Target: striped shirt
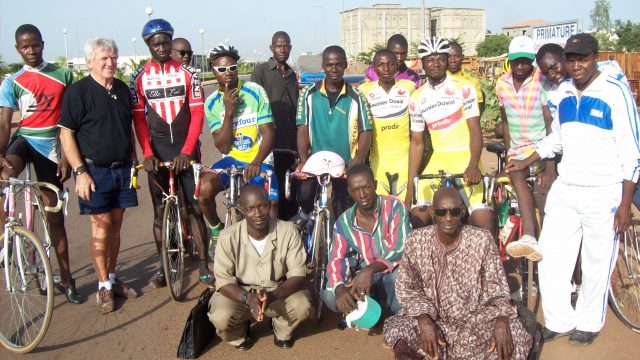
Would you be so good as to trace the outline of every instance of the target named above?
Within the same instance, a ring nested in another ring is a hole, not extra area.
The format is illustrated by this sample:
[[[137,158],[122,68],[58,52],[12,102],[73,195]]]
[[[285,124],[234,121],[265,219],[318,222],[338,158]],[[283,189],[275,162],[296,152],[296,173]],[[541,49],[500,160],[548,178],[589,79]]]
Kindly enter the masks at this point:
[[[328,276],[328,289],[335,289],[338,285],[351,281],[352,273],[376,261],[383,263],[387,268],[386,272],[393,271],[399,264],[404,247],[404,243],[410,229],[408,211],[400,200],[392,196],[379,195],[377,199],[375,214],[375,223],[373,233],[368,232],[357,224],[356,215],[357,204],[346,210],[335,223],[332,242],[329,251]]]
[[[547,105],[547,93],[543,86],[542,80],[545,78],[537,68],[533,72],[524,82],[517,92],[514,87],[512,73],[510,72],[501,76],[496,83],[496,90],[500,106],[504,108],[509,128],[510,142],[510,147],[507,156],[522,160],[532,153],[535,149],[536,144],[544,138],[546,134],[546,129],[543,114],[543,105]]]

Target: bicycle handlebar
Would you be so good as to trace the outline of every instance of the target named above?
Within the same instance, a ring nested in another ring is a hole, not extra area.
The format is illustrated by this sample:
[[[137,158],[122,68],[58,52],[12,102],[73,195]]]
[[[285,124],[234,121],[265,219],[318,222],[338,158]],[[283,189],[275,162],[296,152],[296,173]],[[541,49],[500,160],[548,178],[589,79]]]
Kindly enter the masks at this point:
[[[231,166],[227,168],[219,169],[212,169],[205,166],[199,163],[192,163],[194,174],[195,187],[194,192],[194,199],[197,199],[199,196],[201,185],[200,179],[200,175],[203,173],[207,174],[214,173],[216,174],[223,173],[233,177],[243,176],[244,171],[244,167],[240,166]],[[258,176],[268,183],[266,185],[269,189],[271,186],[271,178],[273,174],[273,170],[268,170],[264,171],[261,171]]]
[[[138,171],[139,170],[144,168],[143,164],[138,164],[131,167],[131,180],[129,188],[131,188],[140,189],[141,187],[137,183]],[[163,168],[172,169],[174,164],[173,161],[166,161],[162,162],[158,162],[158,168]],[[195,163],[195,161],[191,160],[190,163],[193,166]]]
[[[52,213],[56,213],[60,211],[64,203],[63,199],[63,195],[60,189],[59,189],[54,185],[46,182],[42,182],[27,180],[23,180],[15,178],[10,178],[7,180],[0,180],[0,183],[11,185],[25,186],[29,186],[37,188],[46,188],[52,191],[56,194],[56,204],[54,207],[45,205],[44,207],[44,211]]]
[[[464,178],[464,174],[454,174],[441,172],[438,174],[427,174],[417,175],[415,178],[419,180],[436,179],[443,179],[441,180],[459,178]]]
[[[346,179],[346,174],[342,174],[341,176],[337,177],[330,176],[330,174],[315,175],[315,174],[299,171],[292,171],[288,170],[285,174],[285,198],[289,200],[291,196],[290,183],[291,179],[295,179],[304,180],[311,178],[317,178],[321,176],[325,176],[329,175],[330,178],[335,178]]]

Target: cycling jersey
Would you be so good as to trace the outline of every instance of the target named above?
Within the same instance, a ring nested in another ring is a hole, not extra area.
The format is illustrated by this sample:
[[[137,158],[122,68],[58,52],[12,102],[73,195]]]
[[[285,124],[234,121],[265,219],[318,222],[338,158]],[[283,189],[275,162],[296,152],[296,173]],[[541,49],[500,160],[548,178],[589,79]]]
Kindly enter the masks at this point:
[[[412,95],[410,105],[411,131],[421,132],[428,128],[431,138],[434,152],[443,152],[464,150],[469,152],[470,142],[470,134],[466,120],[479,116],[479,112],[476,92],[473,86],[465,80],[454,77],[447,76],[443,82],[433,87],[428,82]]]
[[[421,132],[428,128],[432,141],[434,152],[429,161],[422,174],[436,174],[441,170],[450,173],[463,173],[468,166],[471,155],[470,146],[470,133],[467,120],[479,116],[476,92],[472,84],[461,78],[447,76],[443,82],[434,87],[428,82],[412,95],[409,107],[411,119],[411,132]],[[482,202],[482,185],[467,186],[456,180],[464,201],[470,212],[477,208],[483,207]],[[430,205],[434,192],[438,189],[427,181],[421,181],[415,191],[420,205],[424,204]]]
[[[238,86],[238,101],[233,116],[232,135],[233,139],[231,151],[227,155],[237,160],[248,163],[252,162],[257,155],[262,138],[259,127],[264,124],[274,122],[268,98],[264,89],[256,83],[239,81]],[[224,120],[225,108],[222,89],[218,89],[207,98],[205,102],[206,117],[211,134],[221,128]],[[262,163],[273,165],[273,160],[271,152]]]
[[[21,115],[19,126],[13,137],[23,136],[36,151],[51,160],[57,163],[57,144],[58,124],[61,112],[63,96],[66,87],[72,83],[72,74],[69,69],[44,62],[35,68],[25,64],[21,69],[4,80],[0,88],[0,107],[17,108]]]
[[[309,137],[311,145],[311,154],[324,150],[332,151],[338,154],[347,162],[351,161],[357,150],[359,133],[371,130],[370,116],[367,105],[360,92],[349,84],[345,82],[333,107],[331,107],[329,98],[323,80],[306,87],[302,92],[299,98],[296,122],[297,126],[309,126]]]
[[[359,90],[367,101],[371,112],[373,125],[373,134],[370,153],[371,167],[378,182],[377,189],[378,194],[393,195],[402,198],[407,185],[409,146],[410,148],[410,119],[408,109],[411,95],[415,89],[415,84],[408,80],[398,80],[388,93],[377,82],[370,82],[360,85]],[[398,175],[394,194],[392,194],[387,173]]]
[[[484,98],[479,80],[475,76],[470,73],[465,71],[466,70],[461,70],[456,73],[452,73],[451,71],[447,70],[447,74],[448,76],[460,78],[469,81],[473,85],[476,90],[476,92],[478,99],[478,103],[484,103]]]
[[[153,143],[155,149],[176,148],[175,155],[167,155],[172,157],[180,153],[193,155],[201,131],[204,116],[202,90],[200,82],[195,69],[172,59],[161,65],[152,59],[135,73],[131,78],[130,90],[131,94],[135,128],[145,158],[154,155]],[[145,109],[147,113],[145,122]]]

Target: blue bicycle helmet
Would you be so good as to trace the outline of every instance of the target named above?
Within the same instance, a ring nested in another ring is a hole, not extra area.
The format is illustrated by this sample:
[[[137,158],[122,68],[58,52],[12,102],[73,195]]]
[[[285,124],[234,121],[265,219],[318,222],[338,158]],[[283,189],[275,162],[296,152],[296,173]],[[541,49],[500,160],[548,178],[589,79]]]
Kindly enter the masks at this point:
[[[163,19],[152,19],[147,22],[144,26],[142,30],[142,37],[145,42],[154,35],[158,33],[165,33],[172,37],[174,33],[174,29],[169,22]]]

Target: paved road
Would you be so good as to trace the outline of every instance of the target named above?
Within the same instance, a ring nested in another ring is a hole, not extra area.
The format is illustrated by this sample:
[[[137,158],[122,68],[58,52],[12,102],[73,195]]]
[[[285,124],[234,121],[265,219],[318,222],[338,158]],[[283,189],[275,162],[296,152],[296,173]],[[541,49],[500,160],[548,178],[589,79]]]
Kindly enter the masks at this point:
[[[96,308],[97,283],[89,255],[90,226],[86,217],[79,217],[75,194],[71,198],[67,226],[71,243],[70,249],[72,268],[80,292],[89,298],[84,305],[68,305],[61,294],[55,295],[55,309],[51,325],[45,339],[35,351],[19,357],[0,348],[0,359],[83,359],[88,358],[111,359],[171,359],[175,357],[180,335],[189,312],[204,287],[197,283],[197,264],[187,261],[189,276],[185,302],[179,303],[171,301],[167,289],[152,289],[145,284],[159,265],[151,233],[152,211],[146,178],[141,177],[142,190],[138,194],[140,206],[127,210],[122,231],[122,242],[117,271],[118,276],[143,295],[137,299],[128,301],[117,300],[116,312],[106,315],[99,314]],[[259,342],[248,352],[239,352],[216,339],[207,348],[201,359],[246,359],[251,357],[289,359],[393,359],[392,353],[382,347],[382,336],[349,330],[336,330],[337,318],[329,313],[317,328],[310,322],[305,322],[299,331],[295,347],[289,350],[278,350],[272,343],[272,336],[266,326],[261,323],[253,328]],[[585,348],[572,347],[564,338],[549,344],[543,350],[541,358],[550,360],[581,359],[637,359],[640,351],[640,336],[622,325],[610,311],[606,326],[593,345]],[[201,135],[203,146],[203,163],[210,163],[219,157],[209,134]],[[488,153],[483,160],[489,168],[493,160]],[[74,183],[70,181],[66,185],[73,190]],[[205,92],[210,93],[213,88],[207,87]]]

